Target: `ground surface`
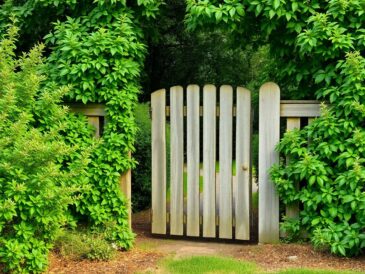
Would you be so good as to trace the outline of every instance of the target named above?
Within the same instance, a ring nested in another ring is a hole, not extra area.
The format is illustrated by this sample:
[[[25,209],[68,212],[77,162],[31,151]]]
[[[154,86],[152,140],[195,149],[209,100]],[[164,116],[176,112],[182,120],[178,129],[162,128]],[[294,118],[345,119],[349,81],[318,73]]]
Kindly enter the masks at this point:
[[[73,261],[62,258],[55,254],[51,254],[49,273],[73,273],[77,274],[86,273],[133,273],[138,272],[161,273],[161,268],[159,261],[164,258],[174,258],[178,259],[190,256],[223,256],[232,257],[243,261],[254,262],[264,271],[272,272],[281,269],[294,268],[312,268],[346,270],[365,271],[365,256],[354,259],[335,257],[329,254],[313,250],[310,245],[302,244],[286,244],[268,245],[220,243],[197,241],[162,239],[150,236],[148,223],[149,213],[145,212],[134,217],[134,230],[137,234],[136,243],[136,247],[132,250],[128,252],[120,252],[116,258],[108,262]]]

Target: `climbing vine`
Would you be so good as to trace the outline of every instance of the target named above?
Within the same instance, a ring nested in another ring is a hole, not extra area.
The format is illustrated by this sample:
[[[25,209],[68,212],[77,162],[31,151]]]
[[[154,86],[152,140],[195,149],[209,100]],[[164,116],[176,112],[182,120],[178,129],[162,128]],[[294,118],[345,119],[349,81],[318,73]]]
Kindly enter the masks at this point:
[[[140,79],[146,53],[144,26],[148,26],[156,16],[163,1],[155,0],[140,0],[136,1],[114,0],[85,1],[81,4],[72,0],[59,1],[51,0],[40,1],[36,0],[27,1],[6,1],[0,8],[0,32],[5,29],[11,15],[16,15],[20,29],[20,49],[29,48],[31,43],[38,43],[44,36],[46,57],[45,66],[40,68],[46,76],[41,85],[49,91],[56,91],[58,86],[67,86],[67,92],[62,94],[63,98],[62,102],[101,103],[106,107],[106,123],[102,137],[96,144],[90,134],[91,130],[84,118],[71,115],[58,133],[65,144],[76,148],[68,153],[63,153],[60,162],[60,170],[68,170],[72,164],[84,158],[84,152],[93,149],[83,175],[69,182],[77,187],[76,193],[78,198],[72,203],[66,205],[62,208],[68,210],[63,225],[76,226],[81,223],[86,224],[94,229],[102,229],[108,239],[121,249],[128,249],[132,246],[134,236],[128,225],[128,202],[120,191],[120,174],[135,166],[135,161],[129,157],[129,152],[133,152],[136,130],[134,119],[134,110],[140,88]],[[47,114],[47,109],[40,108],[36,119],[43,128],[48,129],[52,126],[53,118]],[[37,272],[47,266],[44,261],[32,271]],[[59,99],[56,103],[61,104]]]
[[[287,220],[283,227],[288,231],[300,235],[302,230],[308,232],[314,245],[340,255],[351,256],[359,253],[365,248],[365,221],[364,217],[365,201],[364,135],[365,73],[364,59],[365,45],[365,0],[296,1],[291,0],[188,0],[188,13],[186,19],[190,29],[213,24],[226,28],[242,37],[259,36],[262,42],[270,44],[272,55],[276,61],[281,87],[284,83],[297,89],[297,93],[306,93],[328,103],[322,110],[322,115],[304,130],[287,133],[277,148],[285,156],[290,156],[290,162],[287,166],[284,161],[272,169],[272,177],[279,193],[285,203],[300,201],[303,205],[299,219]],[[297,190],[296,185],[302,186]]]

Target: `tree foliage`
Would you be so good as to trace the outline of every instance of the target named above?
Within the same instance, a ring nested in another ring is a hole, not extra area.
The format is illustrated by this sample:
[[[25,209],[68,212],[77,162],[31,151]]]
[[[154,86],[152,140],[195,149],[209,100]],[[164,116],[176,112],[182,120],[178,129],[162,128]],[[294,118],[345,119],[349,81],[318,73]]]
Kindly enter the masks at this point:
[[[290,162],[288,166],[284,163],[273,168],[272,177],[283,200],[287,203],[301,201],[303,205],[299,220],[290,220],[285,227],[297,232],[303,230],[308,231],[315,246],[328,248],[335,254],[351,256],[359,253],[365,247],[364,222],[365,195],[364,188],[364,137],[365,69],[364,64],[365,36],[365,0],[298,1],[294,0],[204,0],[200,1],[188,0],[187,24],[193,29],[201,25],[220,24],[242,36],[259,29],[263,41],[270,42],[271,51],[276,58],[281,86],[289,81],[295,84],[299,93],[314,89],[316,97],[330,104],[322,109],[322,115],[304,130],[287,133],[277,148],[286,156],[290,156]],[[257,18],[254,28],[247,24],[253,17]],[[296,183],[301,185],[300,189],[295,188]]]
[[[202,28],[193,32],[187,31],[184,21],[186,6],[186,2],[179,0],[166,0],[160,12],[154,35],[148,37],[148,55],[145,66],[146,74],[146,79],[143,84],[145,92],[139,96],[142,101],[149,101],[151,92],[161,88],[168,88],[175,85],[186,85],[194,83],[202,86],[208,83],[217,85],[228,84],[235,86],[259,86],[259,79],[266,79],[268,74],[274,76],[274,70],[271,65],[269,70],[270,58],[266,47],[258,43],[255,35],[243,43],[238,43],[236,34],[220,28]]]

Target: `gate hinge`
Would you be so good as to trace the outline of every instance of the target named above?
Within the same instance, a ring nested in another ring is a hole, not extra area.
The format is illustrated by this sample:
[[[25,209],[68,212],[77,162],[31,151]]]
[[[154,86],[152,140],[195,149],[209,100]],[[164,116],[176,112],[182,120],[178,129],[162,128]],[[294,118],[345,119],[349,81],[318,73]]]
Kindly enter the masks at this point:
[[[216,225],[219,225],[219,216],[217,214],[216,219]]]
[[[186,224],[187,222],[187,215],[185,214],[183,214],[183,223]]]
[[[168,211],[166,214],[166,222],[169,223],[170,223],[170,214]]]

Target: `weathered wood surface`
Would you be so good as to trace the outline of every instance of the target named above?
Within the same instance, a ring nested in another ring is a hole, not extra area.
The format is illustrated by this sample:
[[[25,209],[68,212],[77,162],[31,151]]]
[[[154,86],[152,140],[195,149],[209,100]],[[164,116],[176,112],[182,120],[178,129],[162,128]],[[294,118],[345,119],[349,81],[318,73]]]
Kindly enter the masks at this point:
[[[220,89],[220,109],[219,132],[219,161],[220,167],[219,174],[220,178],[219,193],[218,192],[219,200],[219,238],[231,239],[232,237],[232,186],[232,134],[233,128],[232,128],[233,94],[233,90],[231,86],[224,85]]]
[[[215,169],[216,159],[216,87],[212,85],[205,85],[203,92],[203,108],[204,106],[203,115],[203,237],[216,237],[216,189],[215,185],[216,177]]]
[[[80,113],[87,116],[106,116],[105,107],[103,104],[96,104],[90,103],[86,104],[76,103],[75,103],[68,104],[68,105],[71,111],[76,113]]]
[[[94,135],[96,138],[100,138],[100,118],[97,116],[88,116],[87,119],[88,119],[88,123],[92,125],[93,126],[95,131],[94,130]]]
[[[120,184],[121,190],[125,197],[127,201],[128,205],[128,220],[129,228],[131,228],[132,222],[132,218],[131,201],[132,195],[131,191],[131,187],[132,173],[130,168],[129,170],[122,174],[120,178]],[[131,154],[130,151],[128,155],[130,159],[131,158]]]
[[[312,103],[308,104],[300,103],[289,103],[291,101],[284,101],[288,103],[282,103],[280,105],[280,116],[283,117],[316,117],[320,116],[320,104],[318,103]]]
[[[170,189],[171,193],[170,198],[170,235],[183,235],[183,223],[184,218],[183,214],[184,204],[183,180],[184,158],[184,140],[183,117],[183,88],[180,86],[175,86],[170,89],[170,105],[171,109],[170,118],[170,129],[171,161],[171,174]]]
[[[236,125],[236,181],[234,185],[235,199],[235,238],[242,240],[249,240],[250,236],[250,213],[251,191],[251,181],[250,177],[251,171],[251,157],[250,159],[251,151],[251,95],[250,91],[244,88],[238,87],[237,90],[237,102]]]
[[[275,148],[280,138],[280,88],[274,83],[266,83],[260,88],[259,99],[259,183],[259,243],[274,243],[279,241],[279,198],[274,185],[270,178],[269,171],[272,165],[278,163],[279,159],[279,155]]]
[[[166,234],[166,152],[165,109],[166,101],[165,90],[159,90],[151,94],[152,120],[152,233],[159,234]]]
[[[286,206],[286,216],[289,218],[298,218],[299,216],[299,203],[297,202],[291,204]],[[287,118],[287,131],[290,131],[294,129],[300,129],[301,123],[301,122],[300,118]],[[290,158],[287,158],[287,164],[290,160]],[[297,183],[296,188],[299,188],[299,186]]]
[[[187,236],[199,236],[199,214],[200,210],[199,197],[199,181],[200,177],[199,174],[200,169],[199,144],[200,141],[199,136],[199,101],[200,97],[199,90],[199,86],[195,85],[189,85],[187,88]]]

